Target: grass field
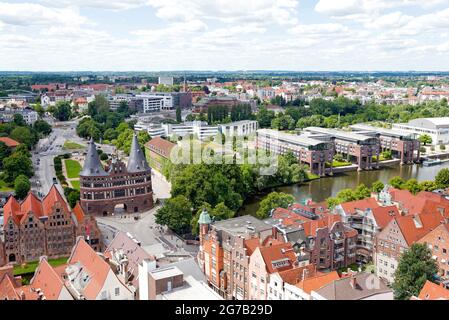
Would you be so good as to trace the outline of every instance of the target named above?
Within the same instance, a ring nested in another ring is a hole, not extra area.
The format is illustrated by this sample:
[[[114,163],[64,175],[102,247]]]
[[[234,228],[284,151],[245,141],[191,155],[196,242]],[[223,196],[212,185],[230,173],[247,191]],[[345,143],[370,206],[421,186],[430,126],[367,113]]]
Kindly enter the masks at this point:
[[[82,169],[80,163],[77,161],[69,159],[65,159],[65,164],[67,172],[67,178],[69,179],[78,178],[81,170]]]
[[[19,275],[33,273],[39,264],[39,261],[33,261],[35,262],[30,262],[24,265],[25,266],[19,265],[15,266],[13,271],[14,275]],[[62,257],[64,258],[52,259],[48,260],[49,264],[54,267],[67,263],[68,257]]]
[[[70,183],[71,184],[73,189],[80,190],[80,181],[78,180],[71,180]]]
[[[8,186],[7,183],[2,180],[0,180],[0,192],[6,192],[13,191],[14,189]]]
[[[65,141],[64,146],[63,144],[63,149],[70,150],[82,149],[86,147],[85,146],[71,141]]]

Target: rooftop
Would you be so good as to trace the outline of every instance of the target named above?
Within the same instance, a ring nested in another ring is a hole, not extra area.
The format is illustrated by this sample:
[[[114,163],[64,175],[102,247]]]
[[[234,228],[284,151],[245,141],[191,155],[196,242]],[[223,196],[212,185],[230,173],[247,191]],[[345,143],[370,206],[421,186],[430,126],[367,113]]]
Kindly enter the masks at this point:
[[[242,234],[255,233],[271,229],[273,227],[267,224],[260,220],[250,215],[242,216],[216,222],[213,225],[215,229],[226,231],[229,233],[237,236]]]

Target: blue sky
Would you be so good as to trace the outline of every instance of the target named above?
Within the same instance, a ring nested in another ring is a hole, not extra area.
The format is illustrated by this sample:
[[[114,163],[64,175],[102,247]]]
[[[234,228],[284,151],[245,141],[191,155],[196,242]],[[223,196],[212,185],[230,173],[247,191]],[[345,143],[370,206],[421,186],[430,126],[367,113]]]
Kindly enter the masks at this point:
[[[370,71],[375,70],[414,70],[449,71],[449,0],[77,0],[0,1],[0,70],[61,71],[79,70],[108,71],[217,70],[295,70],[299,71],[342,70]]]

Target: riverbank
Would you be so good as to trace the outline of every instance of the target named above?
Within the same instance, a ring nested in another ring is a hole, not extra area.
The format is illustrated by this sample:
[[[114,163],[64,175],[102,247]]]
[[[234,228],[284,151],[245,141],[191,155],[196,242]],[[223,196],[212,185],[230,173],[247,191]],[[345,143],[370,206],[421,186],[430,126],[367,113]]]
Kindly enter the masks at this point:
[[[444,168],[449,168],[449,162],[443,162],[441,164],[429,167],[424,167],[419,164],[398,166],[385,166],[378,170],[362,171],[361,172],[353,171],[336,173],[334,176],[330,176],[308,181],[301,184],[296,184],[288,186],[275,187],[248,198],[241,210],[237,213],[240,215],[253,214],[258,210],[260,201],[269,193],[273,191],[282,192],[293,195],[297,201],[302,201],[306,199],[310,199],[316,202],[321,202],[330,197],[334,197],[340,190],[349,188],[353,189],[362,183],[369,187],[376,181],[380,181],[386,183],[395,176],[399,176],[405,180],[414,179],[421,181],[433,180],[438,172]]]

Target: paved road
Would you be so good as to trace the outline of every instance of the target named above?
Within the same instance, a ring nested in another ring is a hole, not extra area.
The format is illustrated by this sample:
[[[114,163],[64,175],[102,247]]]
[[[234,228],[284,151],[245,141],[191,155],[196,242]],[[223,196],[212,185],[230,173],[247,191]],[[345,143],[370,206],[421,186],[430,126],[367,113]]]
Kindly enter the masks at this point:
[[[197,255],[198,247],[191,245],[184,245],[180,239],[169,231],[156,224],[154,215],[160,207],[156,207],[149,211],[139,215],[139,220],[134,220],[135,214],[121,215],[117,215],[109,217],[97,217],[97,221],[102,232],[104,241],[107,246],[114,237],[116,232],[119,231],[130,233],[135,238],[141,242],[142,246],[149,246],[161,243],[168,247],[172,253]]]

